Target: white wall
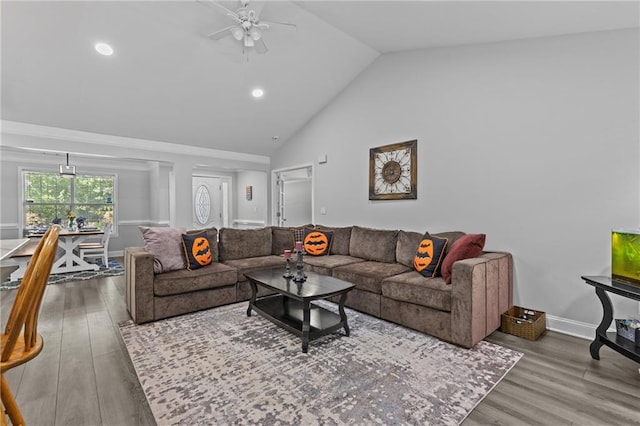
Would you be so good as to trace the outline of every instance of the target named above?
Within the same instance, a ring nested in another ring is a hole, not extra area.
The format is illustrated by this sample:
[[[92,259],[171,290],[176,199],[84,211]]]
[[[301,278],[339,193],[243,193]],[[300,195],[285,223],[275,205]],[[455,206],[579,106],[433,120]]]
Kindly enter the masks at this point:
[[[118,224],[117,230],[110,240],[110,251],[118,252],[129,246],[138,246],[143,242],[137,227],[142,224],[150,225],[150,197],[152,193],[149,182],[150,173],[147,164],[121,161],[115,161],[111,159],[97,159],[72,158],[70,163],[76,166],[79,173],[88,171],[113,174],[117,175],[116,203],[117,215],[115,219]],[[0,198],[2,202],[2,207],[0,219],[1,229],[0,237],[9,239],[21,237],[22,231],[19,227],[20,201],[20,169],[51,171],[57,171],[60,163],[65,161],[63,157],[30,153],[19,153],[3,151],[2,156],[2,185],[0,191]]]
[[[50,151],[78,153],[77,157],[71,156],[71,163],[78,167],[118,173],[119,233],[110,241],[110,253],[119,254],[125,247],[142,245],[139,225],[192,227],[192,175],[206,173],[234,177],[236,170],[260,170],[263,179],[261,192],[265,193],[267,186],[266,172],[269,168],[269,157],[173,144],[158,141],[150,141],[21,123],[2,121],[2,137],[0,141],[0,165],[2,181],[0,192],[0,238],[17,238],[19,192],[17,172],[18,165],[46,164],[54,171],[63,158],[41,153]],[[265,195],[255,201],[259,213],[265,215],[268,210],[268,201]],[[231,203],[232,214],[236,213],[235,201]],[[105,155],[98,158],[85,155]],[[232,181],[232,191],[238,186]]]
[[[328,154],[328,162],[315,168],[315,209],[327,208],[322,222],[329,225],[356,225],[424,231],[458,230],[487,233],[487,250],[508,250],[515,258],[515,303],[548,312],[551,327],[592,337],[590,325],[599,323],[602,310],[592,288],[581,282],[580,275],[610,274],[610,228],[640,226],[639,48],[637,29],[490,44],[435,49],[383,55],[330,104],[271,158],[273,169],[316,160],[321,154]],[[418,138],[418,200],[369,202],[368,197],[368,158],[369,148]],[[616,300],[616,315],[638,314],[637,303]]]
[[[244,221],[254,221],[263,222],[266,226],[268,223],[268,196],[267,173],[260,171],[242,171],[237,173],[237,189],[236,193],[237,207],[237,219]],[[252,186],[252,200],[246,200],[246,186]]]

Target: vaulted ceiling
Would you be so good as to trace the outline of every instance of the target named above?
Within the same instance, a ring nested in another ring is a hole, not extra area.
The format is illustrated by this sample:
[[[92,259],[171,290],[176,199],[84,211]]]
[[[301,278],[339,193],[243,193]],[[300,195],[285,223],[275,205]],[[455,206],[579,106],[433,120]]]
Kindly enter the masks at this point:
[[[230,36],[214,42],[205,35],[233,24],[230,18],[215,8],[196,1],[66,1],[1,1],[2,28],[2,119],[90,132],[254,154],[269,155],[310,120],[381,54],[406,50],[606,30],[638,26],[638,3],[605,1],[529,2],[441,1],[315,1],[250,3],[250,7],[261,8],[260,19],[297,24],[295,30],[285,26],[273,26],[262,35],[269,50],[264,56],[250,50],[244,55],[241,44]],[[99,41],[109,42],[116,52],[110,57],[98,55],[92,46]],[[266,95],[256,101],[249,92],[261,86]],[[240,2],[218,2],[234,11]]]

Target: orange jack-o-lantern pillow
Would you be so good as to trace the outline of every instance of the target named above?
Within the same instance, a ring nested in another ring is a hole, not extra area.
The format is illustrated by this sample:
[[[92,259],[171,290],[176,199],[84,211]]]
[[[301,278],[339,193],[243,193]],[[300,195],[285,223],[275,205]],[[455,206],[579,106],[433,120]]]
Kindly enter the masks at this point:
[[[316,229],[305,229],[303,244],[304,251],[308,254],[314,256],[324,255],[329,253],[330,243],[331,245],[332,232],[324,230],[321,231]]]
[[[183,249],[187,266],[187,269],[192,270],[208,265],[212,263],[212,254],[210,244],[205,232],[195,234],[182,234],[182,241]]]
[[[433,236],[426,232],[418,245],[413,264],[415,270],[426,277],[434,277],[437,273],[443,258],[444,251],[448,241],[447,239]]]

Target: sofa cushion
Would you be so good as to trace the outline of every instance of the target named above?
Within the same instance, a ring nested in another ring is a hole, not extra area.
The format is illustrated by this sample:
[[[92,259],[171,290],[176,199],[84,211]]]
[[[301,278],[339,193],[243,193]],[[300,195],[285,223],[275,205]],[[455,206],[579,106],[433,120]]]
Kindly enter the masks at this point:
[[[272,231],[270,227],[257,229],[242,229],[222,228],[219,232],[219,252],[220,260],[223,261],[271,255],[272,249]]]
[[[291,228],[287,227],[281,227],[273,226],[272,229],[272,249],[271,254],[276,255],[282,255],[285,250],[293,250],[294,245]]]
[[[186,228],[154,227],[139,226],[139,228],[142,234],[145,250],[154,255],[154,273],[158,274],[182,269],[186,269],[182,247],[182,241],[181,236],[186,232]]]
[[[403,231],[401,229],[398,234],[396,249],[396,262],[400,263],[408,267],[413,268],[413,264],[416,253],[416,249],[422,239],[423,233]]]
[[[442,238],[446,238],[448,241],[447,245],[444,252],[445,257],[452,244],[456,241],[461,237],[465,235],[465,233],[460,231],[447,231],[449,232],[444,232],[436,233],[432,234],[433,236]]]
[[[439,271],[440,266],[444,256],[444,252],[448,241],[447,239],[433,236],[427,231],[418,245],[414,259],[414,269],[426,277],[434,277]]]
[[[414,271],[404,273],[383,279],[381,286],[383,297],[428,307],[444,311],[451,311],[451,286],[446,284],[442,277],[426,278],[419,273]]]
[[[304,261],[305,265],[308,265],[313,272],[331,276],[332,274],[332,270],[337,267],[360,262],[364,262],[364,259],[341,255],[331,255],[327,256],[305,256]]]
[[[381,283],[384,278],[406,272],[410,269],[403,265],[396,263],[386,263],[371,261],[364,261],[362,262],[354,263],[343,266],[337,267],[333,270],[332,276],[355,284],[356,288],[378,294],[381,294]]]
[[[211,264],[192,271],[184,269],[155,275],[154,280],[153,291],[156,296],[167,296],[220,287],[231,285],[235,285],[237,281],[237,269],[217,262]]]
[[[330,248],[330,254],[335,255],[342,255],[349,256],[349,247],[352,227],[329,227],[321,225],[317,225],[316,228],[323,230],[329,230],[333,231],[332,241]]]
[[[451,284],[451,274],[453,263],[460,260],[476,257],[482,254],[486,238],[486,234],[466,234],[455,241],[449,249],[442,263],[441,274],[447,284]]]
[[[353,226],[351,233],[349,249],[349,256],[358,257],[366,260],[389,263],[395,262],[395,253],[398,231],[396,230],[378,230]]]
[[[224,261],[225,264],[234,268],[237,270],[237,282],[247,280],[243,273],[255,270],[276,268],[277,267],[281,267],[284,274],[285,263],[286,263],[283,256],[271,255],[263,256],[230,260]]]
[[[329,254],[329,251],[332,239],[333,232],[328,230],[322,230],[318,229],[306,228],[304,233],[303,246],[305,252],[311,256],[320,256]]]
[[[212,255],[209,240],[205,231],[198,233],[184,234],[181,236],[182,242],[182,246],[187,269],[190,270],[198,269],[212,263]]]

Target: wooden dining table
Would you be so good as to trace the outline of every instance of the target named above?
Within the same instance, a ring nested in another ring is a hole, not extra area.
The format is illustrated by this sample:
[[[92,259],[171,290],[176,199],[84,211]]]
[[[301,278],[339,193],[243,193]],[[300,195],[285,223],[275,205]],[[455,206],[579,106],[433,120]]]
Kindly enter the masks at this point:
[[[74,250],[82,243],[89,238],[103,235],[104,231],[100,230],[82,231],[77,230],[73,231],[66,229],[62,229],[59,235],[58,245],[59,253],[52,268],[51,274],[74,272],[89,270],[99,270],[99,266],[88,262],[77,255]]]
[[[89,230],[85,231],[77,230],[69,230],[64,228],[59,232],[58,247],[58,253],[50,274],[56,274],[83,271],[100,270],[97,264],[90,263],[80,257],[74,250],[82,243],[92,237],[101,236],[104,234],[104,230]],[[23,255],[18,257],[16,256],[10,257],[18,263],[19,268],[10,275],[12,281],[22,278],[31,255]],[[30,234],[26,236],[32,241],[43,236],[41,234]]]

